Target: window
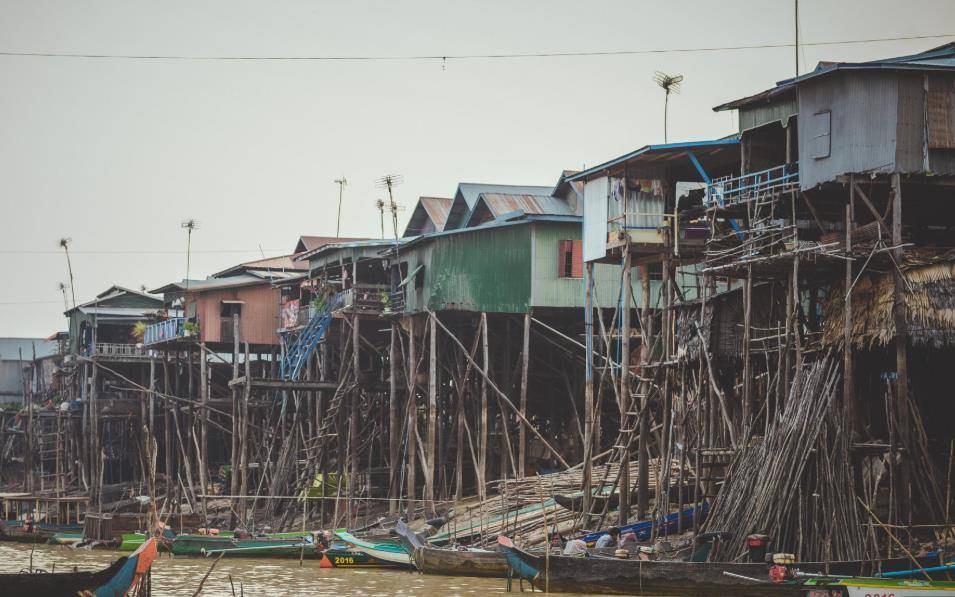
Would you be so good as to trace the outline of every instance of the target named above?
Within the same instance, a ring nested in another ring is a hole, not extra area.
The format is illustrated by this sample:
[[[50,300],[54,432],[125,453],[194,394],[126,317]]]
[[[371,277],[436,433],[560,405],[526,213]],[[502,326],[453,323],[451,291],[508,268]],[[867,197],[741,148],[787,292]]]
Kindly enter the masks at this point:
[[[242,303],[238,301],[222,301],[220,309],[220,316],[223,318],[232,318],[234,314],[241,316],[241,311]]]
[[[831,153],[831,110],[823,110],[814,114],[811,121],[811,136],[812,150],[811,154],[814,159],[821,159],[828,158]]]
[[[582,240],[560,240],[558,244],[559,251],[558,252],[557,274],[559,278],[583,278],[582,245]]]

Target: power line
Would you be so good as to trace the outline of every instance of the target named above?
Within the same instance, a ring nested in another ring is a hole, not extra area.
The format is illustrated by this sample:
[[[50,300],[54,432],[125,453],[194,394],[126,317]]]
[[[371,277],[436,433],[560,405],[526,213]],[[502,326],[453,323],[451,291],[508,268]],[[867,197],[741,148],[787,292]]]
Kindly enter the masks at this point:
[[[706,47],[624,50],[549,52],[475,54],[441,55],[413,55],[393,56],[371,55],[283,56],[230,56],[106,54],[15,51],[0,51],[0,56],[25,57],[136,60],[163,61],[433,61],[491,59],[515,59],[540,58],[618,56],[678,53],[693,53],[788,48],[795,47],[795,42],[783,43]],[[948,38],[955,34],[938,34],[932,35],[905,36],[811,42],[800,42],[799,47],[830,46]]]
[[[92,251],[71,251],[71,255],[185,255],[187,251],[163,250],[159,250],[155,251],[151,250],[104,250],[100,251],[94,250]],[[60,251],[44,250],[0,249],[0,254],[45,255],[59,255]],[[219,250],[192,250],[193,254],[201,253],[208,254],[223,254],[236,253],[240,254],[251,253],[256,254],[260,253],[260,249],[223,249]],[[271,249],[267,252],[283,254],[285,252],[280,249]]]

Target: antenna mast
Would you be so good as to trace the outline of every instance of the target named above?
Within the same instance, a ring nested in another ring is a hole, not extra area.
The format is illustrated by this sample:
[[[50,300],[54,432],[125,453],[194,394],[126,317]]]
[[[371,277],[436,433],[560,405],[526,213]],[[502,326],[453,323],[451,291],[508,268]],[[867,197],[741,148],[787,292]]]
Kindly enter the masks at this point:
[[[336,179],[334,182],[339,185],[339,196],[338,209],[336,231],[336,237],[340,236],[340,221],[342,202],[343,193],[343,189],[347,186],[347,179],[343,174],[340,179]]]
[[[375,204],[380,213],[381,229],[381,238],[383,239],[385,238],[384,227],[384,218],[385,204],[383,200],[379,198],[376,200]]]
[[[399,174],[389,174],[376,179],[375,186],[378,188],[387,190],[389,198],[388,208],[392,215],[392,221],[396,248],[397,247],[399,238],[398,230],[397,213],[405,208],[396,203],[394,199],[393,192],[394,187],[403,182],[403,176]]]
[[[794,10],[795,32],[795,72],[797,78],[799,75],[799,0],[794,0]]]

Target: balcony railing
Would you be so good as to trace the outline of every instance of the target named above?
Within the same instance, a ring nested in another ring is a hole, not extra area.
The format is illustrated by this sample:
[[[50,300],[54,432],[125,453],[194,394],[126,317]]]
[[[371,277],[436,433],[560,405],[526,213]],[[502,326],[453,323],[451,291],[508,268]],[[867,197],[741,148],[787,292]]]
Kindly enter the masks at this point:
[[[390,305],[390,298],[387,285],[358,284],[336,295],[336,303],[332,308],[346,310],[355,309],[366,312],[381,312],[385,310],[386,305]]]
[[[185,317],[175,317],[147,326],[144,336],[144,345],[147,346],[185,337],[189,335],[185,329]]]
[[[794,162],[736,177],[726,177],[715,179],[708,185],[705,200],[706,206],[723,208],[762,199],[767,199],[780,194],[794,191],[798,188],[799,182],[798,162]]]
[[[95,346],[95,355],[102,357],[125,358],[147,358],[149,355],[148,351],[143,345],[119,343],[97,343]]]

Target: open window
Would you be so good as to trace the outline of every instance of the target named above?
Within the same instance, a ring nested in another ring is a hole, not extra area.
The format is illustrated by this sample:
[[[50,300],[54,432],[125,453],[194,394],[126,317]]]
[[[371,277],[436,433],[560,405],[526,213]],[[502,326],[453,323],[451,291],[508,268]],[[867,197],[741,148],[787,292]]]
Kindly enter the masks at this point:
[[[243,301],[235,300],[223,300],[220,305],[220,340],[223,342],[233,342],[235,341],[233,316],[238,316],[241,320],[241,314]]]
[[[582,245],[582,240],[567,240],[560,240],[558,244],[558,261],[557,274],[559,278],[583,278]]]

